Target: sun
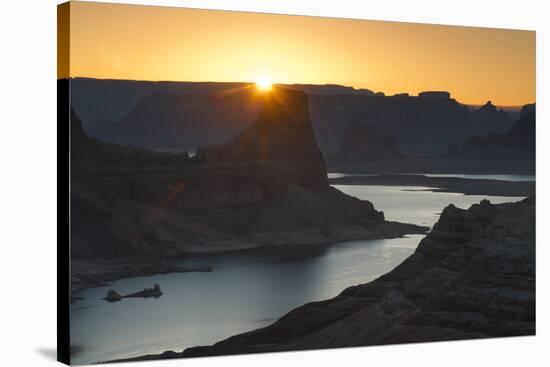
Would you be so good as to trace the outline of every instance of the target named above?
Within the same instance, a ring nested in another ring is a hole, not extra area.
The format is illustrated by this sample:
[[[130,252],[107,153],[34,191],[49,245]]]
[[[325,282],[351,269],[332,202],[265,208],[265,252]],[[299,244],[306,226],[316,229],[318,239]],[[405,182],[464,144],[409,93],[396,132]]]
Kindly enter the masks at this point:
[[[265,76],[258,76],[256,79],[256,86],[259,90],[263,91],[267,91],[271,90],[272,86],[272,83],[269,77]]]

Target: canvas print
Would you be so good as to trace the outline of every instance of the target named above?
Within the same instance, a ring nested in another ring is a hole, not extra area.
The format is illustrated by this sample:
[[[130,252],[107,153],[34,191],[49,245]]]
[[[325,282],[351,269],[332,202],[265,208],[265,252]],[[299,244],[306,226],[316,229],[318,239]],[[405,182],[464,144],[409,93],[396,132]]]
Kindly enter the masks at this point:
[[[535,335],[535,31],[530,31],[114,4],[72,1],[58,7],[59,260],[59,360],[72,365],[131,361]]]

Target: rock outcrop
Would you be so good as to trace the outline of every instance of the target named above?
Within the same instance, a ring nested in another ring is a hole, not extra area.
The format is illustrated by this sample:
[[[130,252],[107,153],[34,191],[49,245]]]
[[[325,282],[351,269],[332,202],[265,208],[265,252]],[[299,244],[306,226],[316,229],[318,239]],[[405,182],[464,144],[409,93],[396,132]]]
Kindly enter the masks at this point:
[[[290,85],[285,85],[285,87],[300,90],[304,92],[309,95],[333,95],[337,94],[342,95],[360,95],[373,96],[376,94],[373,91],[365,88],[361,88],[357,89],[353,87],[344,86],[335,84],[325,84],[321,85],[309,84],[294,84]]]
[[[425,92],[420,92],[417,97],[424,98],[441,99],[446,100],[450,99],[451,96],[449,92],[445,91],[423,91]]]
[[[503,133],[513,124],[512,114],[510,114],[492,104],[493,102],[489,101],[471,113],[471,121],[480,127],[475,135],[482,135],[483,131],[486,134],[490,132]]]
[[[327,157],[334,157],[340,148],[348,126],[356,122],[361,122],[384,128],[381,132],[388,136],[395,136],[400,152],[408,157],[431,156],[439,156],[445,153],[450,143],[459,143],[469,136],[487,134],[491,131],[502,133],[509,129],[513,122],[505,112],[499,110],[485,113],[477,113],[454,99],[446,92],[426,92],[416,96],[409,96],[402,94],[387,97],[371,96],[315,95],[310,96],[310,107],[315,130],[321,148]]]
[[[109,290],[107,293],[106,297],[104,298],[103,299],[109,302],[117,302],[121,300],[123,298],[117,292],[113,290]]]
[[[493,133],[486,136],[473,136],[466,139],[462,145],[451,144],[448,152],[448,156],[454,158],[471,159],[475,158],[496,159],[516,159],[521,158],[530,160],[534,165],[536,149],[536,117],[535,104],[524,106],[519,118],[514,124],[510,130],[502,134]]]
[[[394,270],[371,283],[350,287],[333,299],[307,304],[292,311],[270,326],[232,337],[211,346],[190,348],[181,353],[171,354],[171,358],[214,355],[357,346],[527,335],[535,335],[535,198],[529,198],[519,202],[494,205],[485,200],[467,210],[459,209],[452,205],[445,208],[438,222],[412,255]]]
[[[155,285],[151,288],[145,288],[141,291],[140,291],[126,295],[122,298],[151,298],[149,297],[157,298],[163,295],[163,293],[160,288],[161,287],[157,284],[153,284]]]
[[[256,123],[227,143],[202,149],[194,158],[182,153],[160,153],[141,148],[105,143],[86,135],[76,114],[72,114],[71,167],[71,247],[73,259],[144,257],[170,256],[194,252],[224,251],[272,245],[295,244],[315,244],[350,239],[392,237],[410,233],[422,233],[426,228],[384,221],[383,213],[375,210],[371,203],[350,197],[329,186],[323,158],[318,148],[311,124],[306,94],[297,90],[275,89],[263,98],[263,108]]]
[[[496,106],[493,105],[491,101],[487,101],[486,103],[477,110],[477,112],[484,113],[492,113],[497,112],[497,110]]]
[[[328,189],[327,174],[323,158],[316,141],[310,118],[307,97],[303,92],[295,90],[276,87],[273,91],[263,94],[263,107],[257,122],[226,144],[208,147],[201,149],[197,152],[198,158],[207,164],[254,164],[264,174],[268,173],[274,180],[281,179],[296,183],[306,189],[317,191],[322,191]]]
[[[108,291],[106,297],[102,299],[111,302],[117,302],[122,300],[122,298],[151,298],[149,297],[157,298],[163,295],[163,293],[160,288],[159,284],[154,284],[153,288],[145,288],[141,291],[136,292],[128,294],[129,295],[122,296],[112,289]]]

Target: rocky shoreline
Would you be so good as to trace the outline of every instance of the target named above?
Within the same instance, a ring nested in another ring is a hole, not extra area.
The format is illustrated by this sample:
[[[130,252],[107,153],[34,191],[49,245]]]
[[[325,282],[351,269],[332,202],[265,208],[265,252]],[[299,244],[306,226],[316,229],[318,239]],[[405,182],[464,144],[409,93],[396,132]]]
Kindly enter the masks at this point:
[[[180,266],[175,264],[182,256],[226,252],[251,251],[265,249],[279,249],[283,251],[293,246],[328,246],[332,243],[347,241],[402,237],[409,234],[424,234],[428,231],[428,227],[396,222],[386,221],[378,223],[371,223],[368,228],[360,226],[327,228],[323,230],[312,228],[290,232],[280,233],[276,236],[272,234],[265,234],[265,239],[257,242],[241,242],[231,239],[225,240],[218,240],[216,244],[197,249],[197,251],[163,259],[134,258],[118,259],[72,259],[71,264],[71,303],[82,299],[78,295],[79,291],[90,288],[108,286],[110,282],[118,279],[134,277],[173,273],[200,272],[211,272],[215,270],[207,266]]]
[[[203,356],[390,344],[529,335],[535,335],[535,198],[531,197],[518,202],[494,205],[485,200],[464,210],[451,205],[445,208],[439,220],[428,236],[422,240],[414,254],[392,271],[372,282],[348,288],[333,299],[306,304],[288,313],[272,325],[232,337],[211,346],[193,347],[180,352],[169,351],[158,355],[150,355],[117,361],[135,361]]]
[[[535,194],[536,185],[534,181],[507,181],[488,179],[476,179],[452,177],[433,177],[417,174],[406,175],[402,174],[382,174],[384,175],[360,176],[348,176],[329,179],[329,183],[335,185],[375,185],[398,186],[411,186],[430,187],[427,191],[438,192],[462,193],[466,195],[514,196],[529,196]]]

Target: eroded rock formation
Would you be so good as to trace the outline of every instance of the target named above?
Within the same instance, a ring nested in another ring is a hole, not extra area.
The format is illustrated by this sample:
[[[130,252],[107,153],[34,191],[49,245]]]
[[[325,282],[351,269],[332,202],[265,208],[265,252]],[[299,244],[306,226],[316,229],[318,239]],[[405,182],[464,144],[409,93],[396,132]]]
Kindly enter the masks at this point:
[[[526,335],[535,334],[535,198],[529,198],[516,203],[493,205],[485,200],[467,210],[459,209],[452,205],[445,208],[438,222],[412,255],[394,270],[370,283],[349,288],[333,299],[310,303],[291,311],[271,326],[232,337],[208,347],[190,348],[171,357],[181,357],[372,345]]]
[[[263,107],[257,122],[226,144],[208,147],[199,150],[198,155],[207,164],[252,164],[262,171],[262,175],[269,174],[274,180],[283,179],[296,183],[304,188],[318,191],[326,190],[328,186],[326,170],[322,154],[317,145],[310,118],[307,97],[302,91],[280,88],[263,94]]]
[[[472,136],[466,139],[463,144],[451,144],[448,152],[448,156],[455,158],[471,159],[475,158],[498,159],[528,159],[534,167],[535,162],[536,128],[536,114],[535,105],[531,104],[523,107],[520,117],[514,124],[510,130],[505,133],[493,133],[486,136]]]
[[[192,158],[186,154],[160,153],[145,149],[105,143],[86,135],[76,114],[72,115],[71,166],[71,198],[72,258],[106,258],[136,256],[168,256],[191,252],[223,251],[271,245],[294,244],[311,244],[349,239],[391,237],[426,230],[420,227],[386,222],[383,213],[375,210],[371,203],[350,197],[329,186],[323,158],[318,148],[311,124],[306,94],[300,91],[283,89],[276,89],[264,96],[263,107],[257,122],[226,144],[205,148]]]
[[[109,302],[117,302],[121,300],[123,298],[117,292],[111,289],[111,290],[108,291],[106,297],[104,298],[103,299]]]
[[[214,143],[223,144],[256,122],[261,106],[260,99],[255,98],[254,89],[250,84],[240,83],[155,82],[123,80],[101,80],[85,78],[71,79],[73,105],[85,123],[85,130],[105,141],[149,147],[162,151],[194,151],[197,147]],[[339,149],[348,126],[354,122],[378,121],[386,128],[385,133],[396,136],[400,151],[407,156],[427,156],[444,154],[451,142],[460,143],[469,135],[486,135],[492,131],[502,133],[508,130],[513,122],[506,112],[481,108],[479,113],[453,99],[448,92],[425,92],[417,96],[398,95],[392,96],[335,85],[293,85],[288,87],[303,91],[308,95],[309,105],[313,126],[320,148],[327,158],[333,156]]]

